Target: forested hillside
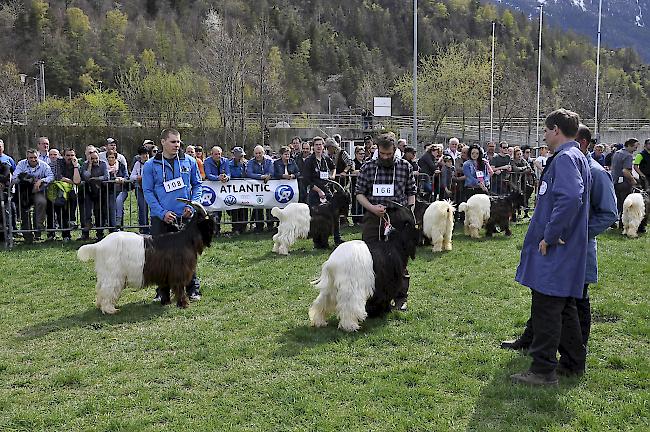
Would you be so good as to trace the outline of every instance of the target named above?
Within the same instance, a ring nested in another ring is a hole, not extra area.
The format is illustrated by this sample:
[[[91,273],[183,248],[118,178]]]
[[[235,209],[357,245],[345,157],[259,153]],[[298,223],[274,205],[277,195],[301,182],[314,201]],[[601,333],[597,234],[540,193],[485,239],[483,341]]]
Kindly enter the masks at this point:
[[[137,120],[142,113],[163,123],[204,122],[234,127],[235,114],[258,112],[328,112],[338,112],[368,106],[376,95],[394,95],[394,113],[408,113],[409,98],[398,86],[407,82],[412,60],[412,2],[392,0],[139,0],[116,2],[107,0],[21,1],[4,1],[0,13],[0,63],[2,67],[0,117],[9,118],[11,109],[22,113],[22,91],[15,89],[19,71],[36,77],[35,61],[44,60],[48,100],[28,111],[40,121],[59,121],[64,112],[68,121],[77,124]],[[538,23],[523,15],[471,0],[428,0],[419,2],[419,50],[422,61],[434,66],[450,46],[466,55],[464,61],[477,62],[481,71],[489,62],[491,22],[496,21],[497,83],[497,115],[526,115],[535,100]],[[542,71],[544,109],[562,105],[576,109],[585,117],[593,116],[596,48],[583,37],[545,26]],[[649,117],[650,72],[632,49],[602,50],[601,107],[607,107],[611,117]],[[478,79],[480,91],[459,93],[464,99],[448,106],[442,115],[476,115],[490,110],[484,72]],[[436,114],[424,105],[422,114]],[[187,112],[200,114],[188,121]]]

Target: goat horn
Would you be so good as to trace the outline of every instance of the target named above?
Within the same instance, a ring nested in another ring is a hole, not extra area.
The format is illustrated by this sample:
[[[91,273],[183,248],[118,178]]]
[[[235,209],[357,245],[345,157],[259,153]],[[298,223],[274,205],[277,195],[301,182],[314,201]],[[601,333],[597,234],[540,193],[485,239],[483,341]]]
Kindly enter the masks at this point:
[[[326,182],[332,183],[336,187],[338,188],[345,193],[346,191],[341,184],[333,180],[327,179]]]
[[[177,198],[178,201],[183,203],[193,208],[203,217],[207,217],[207,212],[205,208],[200,203],[191,201],[183,198]]]
[[[412,219],[413,225],[414,227],[417,223],[416,222],[415,216],[413,212],[410,208],[399,203],[395,201],[389,200],[389,202],[397,206],[410,215]]]

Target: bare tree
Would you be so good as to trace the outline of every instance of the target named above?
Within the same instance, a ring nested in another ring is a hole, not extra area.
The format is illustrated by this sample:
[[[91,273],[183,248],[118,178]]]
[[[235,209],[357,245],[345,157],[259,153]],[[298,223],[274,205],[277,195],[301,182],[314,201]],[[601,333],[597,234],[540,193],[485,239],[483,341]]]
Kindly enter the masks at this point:
[[[229,32],[222,18],[216,11],[211,10],[204,21],[206,34],[204,44],[198,51],[201,69],[206,75],[218,98],[219,113],[223,129],[223,142],[230,142],[234,145],[243,143],[245,139],[244,129],[245,107],[245,91],[248,69],[247,61],[253,51],[252,43],[242,27],[237,25]]]

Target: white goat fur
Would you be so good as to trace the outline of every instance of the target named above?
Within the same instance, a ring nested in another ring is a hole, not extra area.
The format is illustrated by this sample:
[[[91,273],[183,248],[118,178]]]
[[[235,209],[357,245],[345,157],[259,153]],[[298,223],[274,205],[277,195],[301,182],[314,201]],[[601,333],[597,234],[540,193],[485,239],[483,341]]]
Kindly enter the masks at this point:
[[[452,251],[452,236],[454,221],[455,206],[448,200],[436,201],[430,204],[426,210],[423,217],[423,234],[431,240],[433,252],[439,252],[443,250],[448,251]]]
[[[79,248],[77,254],[78,259],[85,262],[95,260],[95,269],[97,277],[96,290],[96,305],[104,314],[115,314],[118,310],[115,306],[124,287],[128,284],[136,288],[141,288],[143,284],[143,271],[145,260],[145,250],[143,236],[130,232],[116,232],[110,234],[98,243],[85,245]]]
[[[271,214],[279,219],[278,231],[273,237],[274,244],[272,251],[282,255],[288,255],[290,247],[294,244],[297,239],[308,237],[311,219],[309,205],[301,203],[290,203],[283,210],[276,206],[271,210]]]
[[[323,265],[319,279],[311,283],[321,291],[309,309],[310,325],[318,327],[327,326],[326,318],[335,311],[339,319],[338,328],[348,332],[357,331],[360,327],[359,323],[365,320],[367,316],[365,308],[366,302],[374,294],[375,280],[372,256],[365,242],[358,240],[352,240],[338,246]]]
[[[628,195],[623,204],[622,222],[624,228],[622,234],[632,238],[638,237],[637,231],[645,215],[645,204],[643,195],[640,193],[633,193]]]
[[[485,194],[476,194],[469,198],[467,202],[460,204],[458,210],[461,212],[465,212],[464,233],[471,236],[473,238],[480,238],[479,232],[489,218],[490,216],[490,205],[491,207],[489,196]]]

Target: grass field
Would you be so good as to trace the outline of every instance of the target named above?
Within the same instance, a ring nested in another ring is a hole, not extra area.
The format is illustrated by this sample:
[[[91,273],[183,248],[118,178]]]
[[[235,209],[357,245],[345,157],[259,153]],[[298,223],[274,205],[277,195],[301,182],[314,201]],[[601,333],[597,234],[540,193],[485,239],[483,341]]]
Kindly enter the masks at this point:
[[[417,260],[409,265],[412,278],[408,313],[391,313],[387,318],[366,321],[356,335],[337,331],[335,318],[326,329],[309,328],[306,310],[317,294],[309,284],[329,254],[314,251],[308,241],[299,242],[288,258],[272,255],[270,234],[218,240],[200,259],[199,271],[204,297],[186,310],[152,304],[153,289],[126,291],[120,301],[121,311],[115,316],[102,316],[94,307],[94,274],[92,266],[75,261],[77,244],[42,244],[0,253],[0,286],[3,292],[0,308],[0,431],[345,431],[577,431],[650,430],[650,235],[631,241],[612,231],[600,236],[601,283],[591,288],[594,320],[586,373],[582,379],[564,379],[556,389],[539,389],[511,385],[508,375],[526,369],[531,361],[524,355],[499,349],[499,342],[520,334],[529,313],[530,293],[513,281],[526,224],[515,226],[513,238],[472,241],[456,230],[453,252],[433,255],[429,248],[420,248]],[[346,239],[359,238],[357,229],[343,232]]]

